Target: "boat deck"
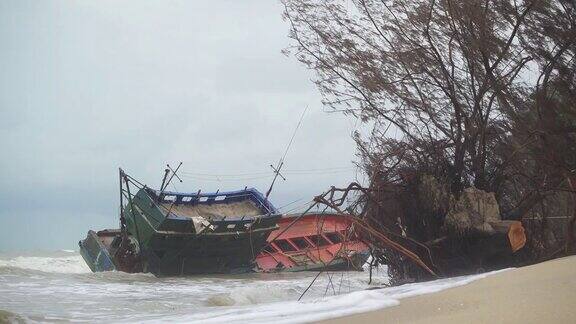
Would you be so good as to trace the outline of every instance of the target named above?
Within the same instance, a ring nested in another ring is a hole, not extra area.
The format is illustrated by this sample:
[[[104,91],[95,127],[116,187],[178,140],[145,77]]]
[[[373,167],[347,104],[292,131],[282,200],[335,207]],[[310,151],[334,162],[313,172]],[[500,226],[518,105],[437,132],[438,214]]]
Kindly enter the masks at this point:
[[[161,206],[172,213],[182,217],[190,217],[188,218],[201,217],[209,220],[218,219],[224,217],[231,220],[235,219],[239,219],[243,217],[254,217],[262,214],[261,210],[252,200],[243,200],[241,201],[235,201],[223,203],[207,204],[180,204],[162,203]]]

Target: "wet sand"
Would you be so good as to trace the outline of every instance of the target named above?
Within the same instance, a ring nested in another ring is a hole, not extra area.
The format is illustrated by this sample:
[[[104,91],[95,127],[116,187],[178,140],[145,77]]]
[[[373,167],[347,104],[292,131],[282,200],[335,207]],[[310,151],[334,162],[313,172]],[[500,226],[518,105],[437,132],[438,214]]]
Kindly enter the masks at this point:
[[[576,255],[495,274],[464,286],[452,288],[436,293],[401,299],[399,305],[379,310],[325,321],[325,323],[360,323],[364,324],[375,323],[576,323]]]

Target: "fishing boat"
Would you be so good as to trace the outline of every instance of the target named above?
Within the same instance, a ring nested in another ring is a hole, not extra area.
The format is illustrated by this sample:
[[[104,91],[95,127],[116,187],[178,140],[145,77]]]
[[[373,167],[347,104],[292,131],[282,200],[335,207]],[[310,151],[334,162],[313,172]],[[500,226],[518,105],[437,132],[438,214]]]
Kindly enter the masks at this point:
[[[295,271],[326,270],[334,271],[341,270],[361,270],[369,255],[369,247],[359,239],[355,233],[353,224],[349,215],[329,213],[311,213],[303,215],[298,214],[283,216],[278,222],[279,228],[271,233],[268,239],[268,243],[264,250],[257,256],[256,261],[260,270],[264,272]]]
[[[115,270],[129,272],[147,272],[159,276],[180,276],[210,273],[240,273],[254,271],[256,257],[264,247],[271,232],[278,228],[277,222],[280,217],[275,207],[256,189],[250,187],[235,191],[208,193],[197,192],[189,193],[166,191],[165,176],[161,190],[154,190],[140,183],[120,170],[121,209],[120,218],[120,229],[98,231],[89,231],[86,239],[79,242],[80,253],[93,272]],[[134,186],[138,189],[134,195]]]

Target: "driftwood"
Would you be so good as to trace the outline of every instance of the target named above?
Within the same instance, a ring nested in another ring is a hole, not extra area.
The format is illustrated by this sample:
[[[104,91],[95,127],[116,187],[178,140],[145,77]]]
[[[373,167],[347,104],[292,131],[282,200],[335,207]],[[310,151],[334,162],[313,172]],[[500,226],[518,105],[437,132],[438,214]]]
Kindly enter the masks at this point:
[[[521,249],[526,243],[526,236],[521,221],[503,220],[501,218],[498,204],[493,193],[489,193],[473,188],[466,188],[458,200],[454,202],[444,221],[446,229],[456,235],[466,235],[471,232],[478,232],[488,237],[492,236],[497,237],[505,237],[509,245],[511,252],[515,252]]]
[[[524,247],[527,239],[523,225],[520,221],[516,221],[504,220],[506,221],[490,222],[489,223],[493,230],[489,231],[478,231],[488,236],[494,236],[494,239],[507,241],[508,245],[505,249],[508,252],[516,252]],[[424,244],[431,247],[437,246],[451,237],[447,236],[444,236],[439,238],[426,242]]]
[[[490,222],[490,224],[495,231],[495,232],[500,233],[506,234],[506,236],[510,245],[511,252],[516,252],[525,246],[526,242],[526,236],[524,228],[520,221],[504,221],[494,222]]]

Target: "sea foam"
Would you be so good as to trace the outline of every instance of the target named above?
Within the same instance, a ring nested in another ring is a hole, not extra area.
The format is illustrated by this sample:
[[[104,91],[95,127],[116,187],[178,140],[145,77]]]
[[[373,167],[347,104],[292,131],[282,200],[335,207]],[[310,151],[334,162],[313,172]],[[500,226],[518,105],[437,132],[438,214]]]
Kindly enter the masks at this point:
[[[465,284],[484,277],[490,274],[451,278],[379,289],[361,290],[388,281],[385,271],[374,273],[372,285],[368,285],[368,272],[342,272],[322,274],[301,301],[296,301],[315,276],[314,272],[295,273],[200,276],[181,278],[157,278],[149,274],[129,274],[118,272],[92,274],[80,255],[60,252],[41,255],[0,256],[0,304],[7,310],[20,314],[74,321],[105,322],[162,322],[229,323],[251,322],[258,323],[304,323],[365,312],[398,305],[402,298],[430,293]],[[37,276],[38,271],[51,274]]]
[[[482,274],[444,279],[421,283],[408,284],[400,286],[378,289],[357,291],[346,294],[319,298],[303,301],[287,301],[253,305],[249,307],[229,307],[212,311],[205,311],[200,313],[170,316],[156,319],[153,321],[207,323],[241,323],[245,322],[256,323],[305,323],[371,311],[393,306],[400,304],[400,299],[420,295],[438,292],[450,288],[465,285],[471,282],[485,277],[495,272]],[[268,293],[265,288],[255,294],[264,295]],[[245,296],[249,301],[253,297]]]
[[[91,272],[89,268],[80,255],[70,255],[72,256],[60,257],[47,257],[25,256],[20,256],[6,260],[0,260],[0,267],[9,267],[53,273],[84,273]]]

